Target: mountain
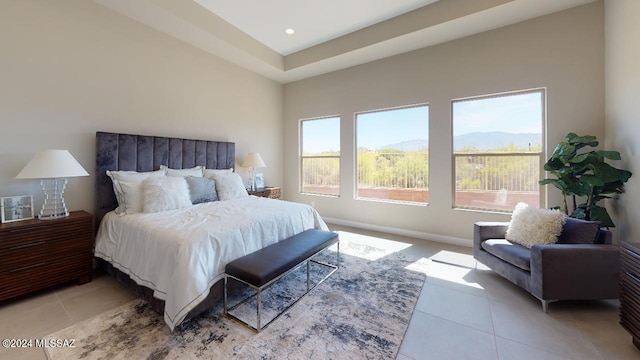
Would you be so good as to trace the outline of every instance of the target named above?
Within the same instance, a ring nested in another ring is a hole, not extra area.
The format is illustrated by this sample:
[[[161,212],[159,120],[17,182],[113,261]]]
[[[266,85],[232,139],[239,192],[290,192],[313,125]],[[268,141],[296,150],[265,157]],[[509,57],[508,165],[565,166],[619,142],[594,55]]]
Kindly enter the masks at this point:
[[[415,151],[424,149],[428,149],[428,140],[420,139],[416,139],[412,140],[396,143],[382,146],[376,148],[376,150],[385,149],[395,149],[405,151]]]
[[[517,147],[528,148],[535,145],[541,146],[541,135],[534,133],[518,133],[518,134],[502,132],[474,132],[453,137],[456,151],[469,147],[473,147],[478,150],[483,151],[494,150],[512,144]],[[428,140],[422,139],[416,139],[377,147],[376,150],[391,148],[406,151],[414,151],[428,148],[429,144]]]

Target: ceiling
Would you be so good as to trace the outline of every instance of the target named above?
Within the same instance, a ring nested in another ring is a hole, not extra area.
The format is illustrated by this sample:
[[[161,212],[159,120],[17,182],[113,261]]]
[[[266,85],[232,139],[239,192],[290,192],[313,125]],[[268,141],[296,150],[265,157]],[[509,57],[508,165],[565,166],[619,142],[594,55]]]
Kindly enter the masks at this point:
[[[338,70],[490,30],[592,2],[597,0],[287,0],[134,0],[92,0],[95,2],[196,47],[281,83],[286,83]],[[285,35],[286,28],[294,28],[295,34]]]
[[[193,0],[208,10],[219,16],[255,39],[282,55],[287,55],[336,38],[375,24],[437,1],[437,0],[309,0],[302,1],[297,0]],[[284,33],[287,28],[295,29],[295,33],[291,35]]]

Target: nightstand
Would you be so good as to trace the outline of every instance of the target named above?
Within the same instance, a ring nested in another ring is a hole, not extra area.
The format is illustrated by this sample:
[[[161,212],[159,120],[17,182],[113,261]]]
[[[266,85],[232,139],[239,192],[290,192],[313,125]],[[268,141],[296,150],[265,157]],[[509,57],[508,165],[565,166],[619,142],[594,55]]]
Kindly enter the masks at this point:
[[[635,346],[640,349],[640,243],[623,241],[621,243],[621,263],[622,267],[621,271],[620,294],[620,323],[632,336],[632,341]]]
[[[84,211],[74,211],[68,217],[52,220],[40,220],[36,219],[0,224],[0,301],[9,298],[72,280],[77,280],[80,285],[91,281],[93,268],[94,216]]]
[[[257,190],[247,190],[250,195],[275,199],[281,199],[281,188],[279,187],[266,187],[262,188],[258,188]]]

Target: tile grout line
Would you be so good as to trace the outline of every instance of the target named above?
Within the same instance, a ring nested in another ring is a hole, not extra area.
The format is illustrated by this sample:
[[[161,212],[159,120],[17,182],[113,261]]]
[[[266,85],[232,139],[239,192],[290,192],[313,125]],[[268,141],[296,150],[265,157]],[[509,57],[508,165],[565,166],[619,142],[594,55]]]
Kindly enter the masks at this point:
[[[470,326],[466,324],[461,323],[445,318],[442,317],[438,315],[430,313],[417,309],[415,310],[419,312],[422,314],[443,320],[447,322],[473,330],[486,334],[490,335],[495,336],[495,334],[491,332],[487,332],[487,331]]]
[[[584,338],[589,338],[589,341],[588,341],[591,346],[596,352],[600,357],[603,360],[607,359],[604,356],[593,341],[590,336],[585,336],[586,331],[583,326],[581,321],[580,321],[576,319],[574,321],[579,332],[583,337]]]
[[[500,360],[501,356],[500,355],[500,351],[497,340],[498,336],[495,334],[495,330],[496,326],[493,312],[493,308],[492,303],[490,298],[488,298],[489,312],[489,313],[491,320],[491,324],[493,332],[493,338],[495,346],[497,359]]]
[[[567,359],[565,355],[550,351],[546,349],[536,346],[528,344],[512,339],[497,335],[495,335],[496,340],[498,338],[518,344],[522,346],[540,351],[544,352],[561,357]]]
[[[58,295],[57,291],[54,289],[53,291],[56,298],[62,307],[70,322],[75,323],[73,318],[71,316],[67,309],[62,300]]]
[[[541,351],[558,356],[564,358],[568,358],[564,355],[556,352],[550,351],[548,349],[540,347],[525,343],[515,339],[509,338],[495,334],[496,341],[497,343],[497,338],[501,338],[501,339],[515,343],[526,347]],[[561,322],[568,321],[576,321],[574,320],[561,319],[560,320]],[[497,300],[495,302],[503,304],[505,303]],[[490,309],[494,305],[490,303]],[[599,352],[596,353],[602,358]],[[492,314],[492,323],[493,321],[493,312]],[[591,341],[588,342],[591,344]],[[495,332],[495,325],[494,330]]]

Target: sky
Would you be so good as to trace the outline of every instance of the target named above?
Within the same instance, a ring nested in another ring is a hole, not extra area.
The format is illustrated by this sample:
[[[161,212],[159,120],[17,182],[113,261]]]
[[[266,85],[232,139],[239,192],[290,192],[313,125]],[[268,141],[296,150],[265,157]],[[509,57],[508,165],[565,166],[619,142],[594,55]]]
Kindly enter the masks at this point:
[[[475,132],[492,131],[501,131],[509,133],[541,133],[542,127],[542,113],[543,105],[541,92],[529,93],[487,98],[454,101],[452,107],[454,121],[453,126],[454,136]],[[428,105],[419,106],[356,114],[356,124],[357,146],[373,149],[386,145],[417,139],[429,139],[428,125],[429,119]],[[303,125],[303,144],[305,153],[318,153],[324,151],[340,151],[340,117],[333,117],[316,120],[304,120]]]
[[[541,117],[542,105],[542,94],[538,92],[530,93],[462,101],[453,102],[453,135],[457,136],[473,132],[492,131],[501,131],[509,133],[541,133],[542,125]]]
[[[304,153],[319,153],[325,151],[335,152],[340,150],[340,117],[331,117],[327,118],[310,120],[303,120],[302,125],[303,149]]]
[[[386,145],[393,144],[416,139],[428,139],[428,122],[429,118],[428,105],[420,106],[357,114],[356,119],[357,147],[364,147],[370,149],[374,149]]]

